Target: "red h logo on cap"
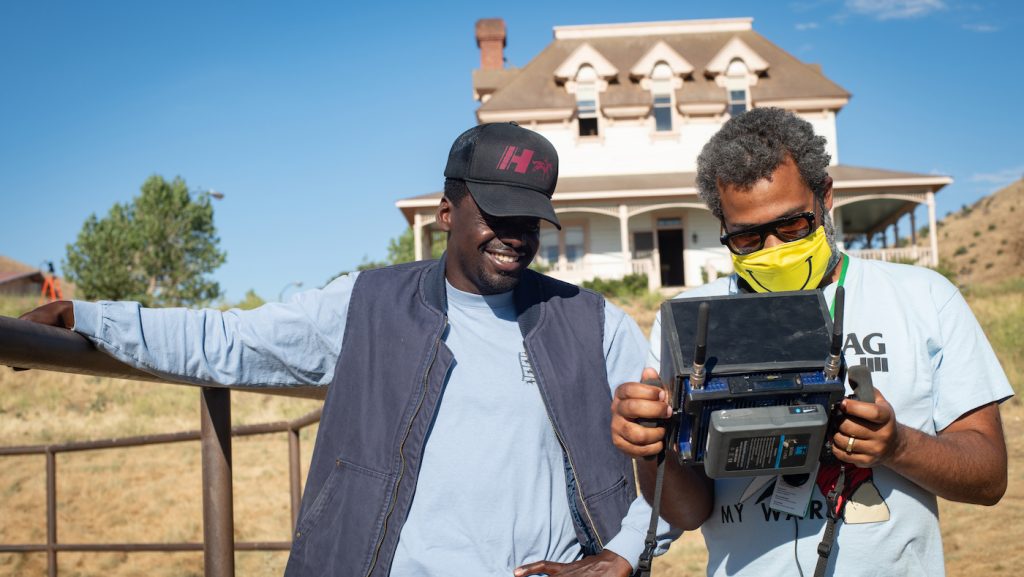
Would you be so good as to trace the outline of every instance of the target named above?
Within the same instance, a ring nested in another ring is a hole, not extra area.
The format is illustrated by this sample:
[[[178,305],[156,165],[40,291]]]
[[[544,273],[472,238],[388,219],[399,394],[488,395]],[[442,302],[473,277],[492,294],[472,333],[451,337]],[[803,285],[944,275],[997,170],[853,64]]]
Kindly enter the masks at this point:
[[[516,154],[518,147],[507,145],[499,162],[497,168],[500,170],[508,170],[510,163],[515,165],[514,171],[521,174],[526,173],[529,167],[534,151],[529,149],[522,149],[522,153]]]

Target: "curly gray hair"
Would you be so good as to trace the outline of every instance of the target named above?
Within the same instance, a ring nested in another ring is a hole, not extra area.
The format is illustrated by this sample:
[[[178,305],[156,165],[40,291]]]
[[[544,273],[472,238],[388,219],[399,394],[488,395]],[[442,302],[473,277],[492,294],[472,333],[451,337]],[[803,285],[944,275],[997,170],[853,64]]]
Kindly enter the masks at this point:
[[[767,178],[789,157],[793,159],[803,180],[810,187],[819,203],[823,203],[828,187],[827,167],[831,157],[825,150],[826,138],[815,135],[810,123],[781,108],[756,108],[732,118],[711,139],[703,148],[698,158],[696,183],[700,197],[719,221],[723,219],[719,185],[731,185],[747,189],[762,179]]]

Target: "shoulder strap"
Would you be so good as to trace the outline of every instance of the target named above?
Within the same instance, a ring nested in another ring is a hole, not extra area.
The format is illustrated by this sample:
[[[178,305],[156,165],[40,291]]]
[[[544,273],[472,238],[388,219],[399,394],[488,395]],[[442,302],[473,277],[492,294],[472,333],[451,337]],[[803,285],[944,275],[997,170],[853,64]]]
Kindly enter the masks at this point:
[[[645,547],[639,561],[637,575],[639,577],[651,577],[654,552],[657,545],[657,528],[659,517],[663,486],[666,454],[666,448],[663,447],[662,451],[657,454],[657,470],[654,496],[650,521],[645,540]]]
[[[845,486],[846,466],[842,465],[839,474],[835,487],[826,495],[828,507],[826,528],[822,540],[819,544],[817,551],[819,556],[814,575],[816,577],[824,577],[828,562],[835,540],[836,524],[842,513],[846,500],[839,501]]]

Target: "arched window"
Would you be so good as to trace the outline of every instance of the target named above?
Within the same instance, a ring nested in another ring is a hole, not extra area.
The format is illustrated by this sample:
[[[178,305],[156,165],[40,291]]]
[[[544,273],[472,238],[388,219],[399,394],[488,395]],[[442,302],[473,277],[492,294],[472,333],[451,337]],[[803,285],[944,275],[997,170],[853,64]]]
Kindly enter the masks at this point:
[[[597,84],[598,76],[594,68],[588,65],[580,66],[575,79],[576,83],[575,95],[576,95],[579,136],[595,136],[599,135],[598,119]]]
[[[651,73],[651,90],[653,98],[653,112],[655,123],[655,130],[659,132],[667,132],[672,130],[672,69],[664,62],[659,62],[654,67]]]
[[[749,107],[749,69],[743,61],[737,58],[731,61],[726,71],[726,77],[725,82],[728,98],[728,111],[731,116],[736,116],[746,111]]]

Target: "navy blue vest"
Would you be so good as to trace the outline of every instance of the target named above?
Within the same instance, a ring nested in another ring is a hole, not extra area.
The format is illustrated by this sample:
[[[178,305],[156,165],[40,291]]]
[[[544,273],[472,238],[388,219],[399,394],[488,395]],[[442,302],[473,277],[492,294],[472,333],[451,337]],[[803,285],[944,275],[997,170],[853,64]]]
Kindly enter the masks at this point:
[[[417,481],[424,446],[454,358],[441,338],[447,323],[443,259],[361,272],[352,292],[342,349],[326,399],[286,573],[290,577],[322,576],[373,577],[388,576],[402,526],[407,518]],[[603,349],[604,301],[599,295],[527,270],[516,289],[515,296],[524,343],[552,424],[563,449],[570,508],[579,540],[586,554],[597,553],[619,530],[620,524],[636,494],[631,460],[615,449],[610,440],[610,397]]]

